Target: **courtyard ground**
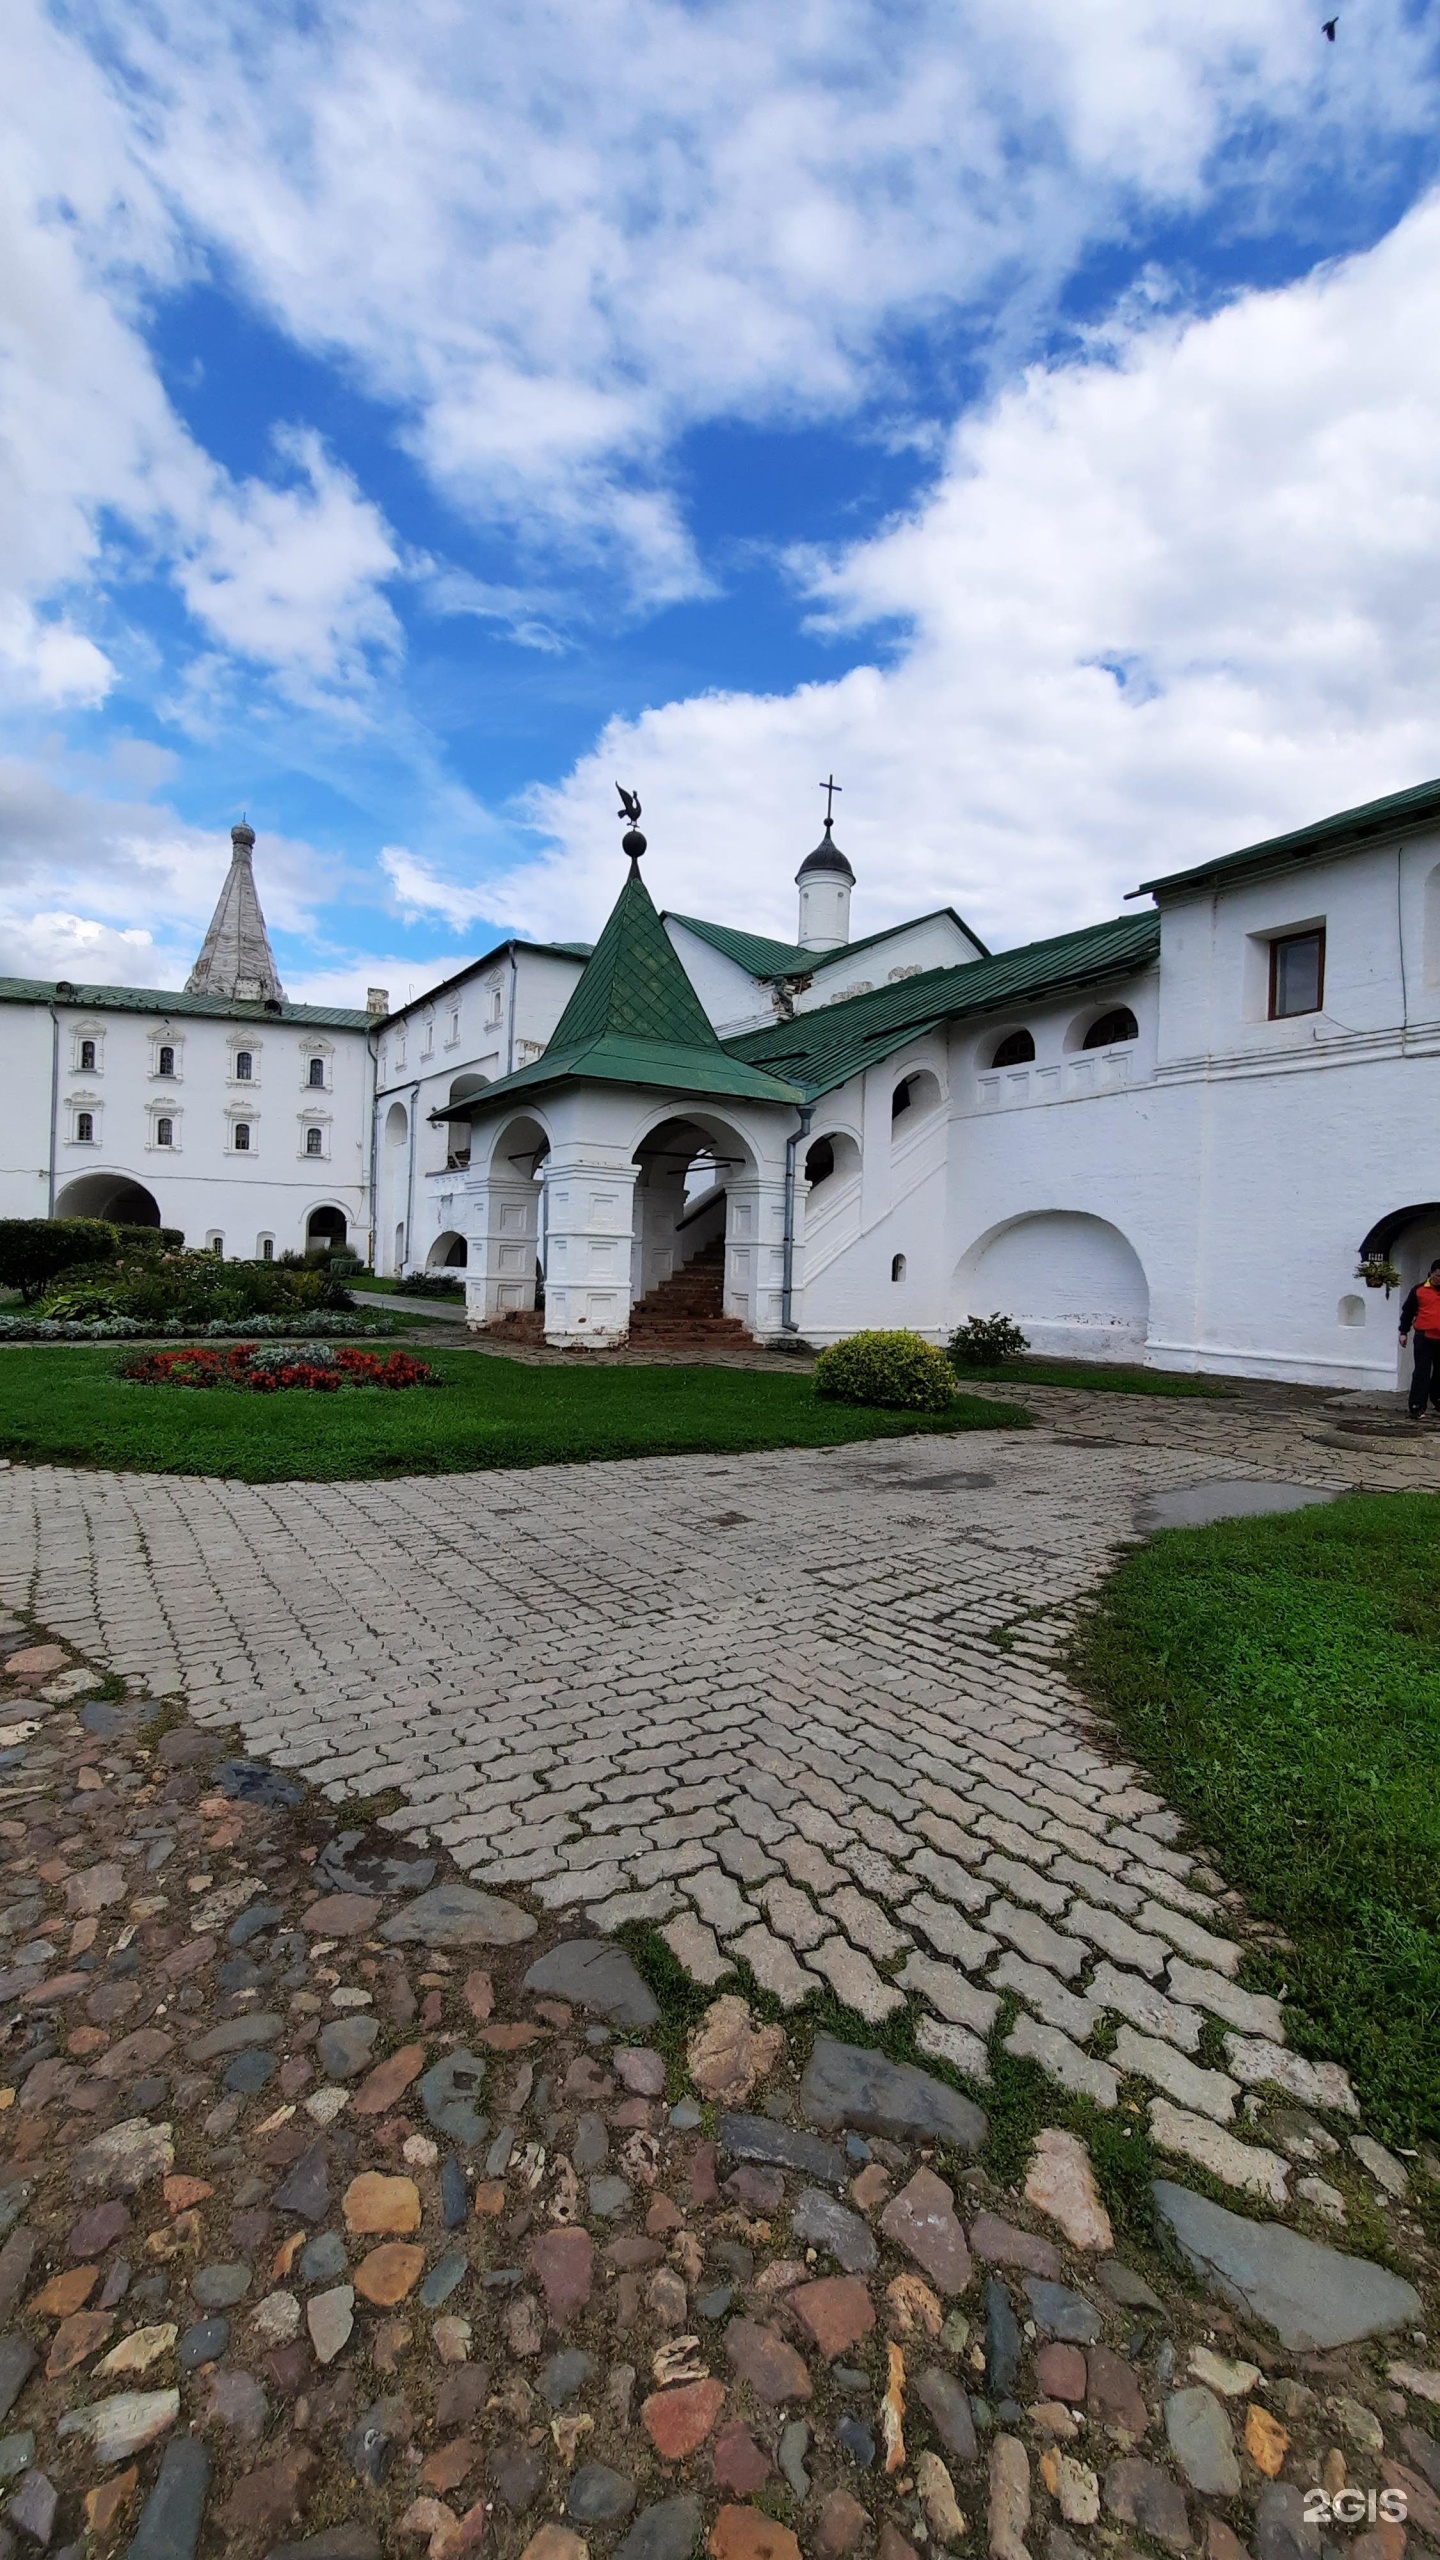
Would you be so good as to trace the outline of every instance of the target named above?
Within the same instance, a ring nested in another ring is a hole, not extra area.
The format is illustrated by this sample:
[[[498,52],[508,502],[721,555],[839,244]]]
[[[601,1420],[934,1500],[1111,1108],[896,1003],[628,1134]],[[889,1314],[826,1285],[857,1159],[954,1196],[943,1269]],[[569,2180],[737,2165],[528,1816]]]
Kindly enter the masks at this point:
[[[310,2551],[320,2560],[493,2547],[543,2560],[686,2560],[704,2534],[712,2560],[910,2559],[925,2546],[1060,2560],[1136,2545],[1293,2560],[1321,2547],[1304,2499],[1359,2490],[1341,2548],[1369,2560],[1440,2550],[1434,2163],[1377,2146],[1342,2070],[1290,2044],[1283,1999],[1250,1986],[1276,1946],[1064,1675],[1077,1609],[1165,1491],[1222,1478],[1440,1490],[1436,1442],[1353,1437],[1325,1399],[1263,1390],[1215,1403],[1025,1391],[1041,1426],[1027,1433],[316,1487],[0,1467],[5,1649],[50,1636],[56,1654],[10,1662],[0,1832],[11,1889],[6,2059],[17,2128],[0,2186],[16,2228],[0,2257],[1,2363],[18,2529],[113,2548],[156,2483],[134,2556]],[[464,1874],[486,1899],[423,1905],[424,1887]]]

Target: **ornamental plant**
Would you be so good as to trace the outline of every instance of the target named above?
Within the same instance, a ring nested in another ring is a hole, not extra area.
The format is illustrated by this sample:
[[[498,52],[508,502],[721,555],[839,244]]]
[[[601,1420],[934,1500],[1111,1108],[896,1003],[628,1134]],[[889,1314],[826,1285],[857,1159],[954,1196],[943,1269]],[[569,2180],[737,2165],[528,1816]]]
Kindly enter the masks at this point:
[[[265,1348],[243,1342],[226,1351],[200,1346],[138,1354],[117,1364],[117,1375],[133,1384],[201,1389],[228,1388],[266,1394],[290,1390],[334,1394],[348,1388],[406,1389],[436,1383],[436,1372],[423,1362],[399,1350],[386,1355],[345,1347],[288,1345]]]
[[[90,1264],[114,1264],[119,1250],[119,1230],[112,1224],[95,1219],[0,1219],[0,1287],[18,1289],[27,1304],[61,1274]]]
[[[988,1369],[1020,1356],[1030,1348],[1028,1339],[1014,1320],[996,1310],[989,1318],[973,1316],[952,1335],[948,1347],[948,1357],[959,1369]]]
[[[815,1393],[824,1399],[855,1405],[886,1409],[937,1412],[946,1410],[955,1398],[955,1382],[946,1354],[912,1331],[862,1331],[825,1349],[818,1358],[814,1374]]]

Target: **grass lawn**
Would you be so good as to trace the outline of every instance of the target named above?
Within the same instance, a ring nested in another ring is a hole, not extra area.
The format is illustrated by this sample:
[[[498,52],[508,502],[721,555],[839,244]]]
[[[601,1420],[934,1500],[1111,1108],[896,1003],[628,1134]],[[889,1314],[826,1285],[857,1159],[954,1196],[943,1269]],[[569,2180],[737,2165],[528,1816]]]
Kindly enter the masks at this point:
[[[1295,2047],[1339,2058],[1351,2071],[1369,2119],[1396,2143],[1440,2135],[1440,1498],[1411,1493],[1356,1497],[1283,1515],[1169,1532],[1122,1560],[1077,1641],[1077,1675],[1256,1912],[1288,1933],[1295,1951],[1266,1960],[1269,1989],[1287,1985]]]
[[[395,1279],[366,1275],[345,1277],[345,1286],[353,1293],[360,1295],[376,1294],[392,1296],[398,1293]],[[452,1291],[416,1293],[398,1292],[401,1296],[414,1295],[421,1303],[444,1304],[453,1299],[454,1303],[464,1305],[464,1281],[457,1281]]]
[[[830,1445],[882,1437],[1029,1424],[1024,1410],[966,1394],[942,1417],[833,1405],[816,1399],[808,1377],[713,1367],[540,1368],[465,1349],[419,1349],[443,1382],[438,1388],[260,1395],[232,1389],[193,1390],[133,1385],[115,1375],[119,1354],[113,1346],[0,1350],[0,1451],[13,1458],[231,1477],[249,1481],[333,1479],[680,1453]]]
[[[1224,1387],[1209,1379],[1120,1365],[1024,1357],[976,1369],[956,1370],[963,1384],[1017,1383],[1176,1398],[1218,1398],[1227,1393]]]

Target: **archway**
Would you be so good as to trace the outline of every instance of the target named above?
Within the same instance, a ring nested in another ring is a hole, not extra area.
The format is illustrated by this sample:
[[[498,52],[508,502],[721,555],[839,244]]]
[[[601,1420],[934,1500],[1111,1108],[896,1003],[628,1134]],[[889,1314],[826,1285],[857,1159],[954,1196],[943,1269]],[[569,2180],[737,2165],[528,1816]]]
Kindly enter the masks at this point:
[[[465,1170],[470,1166],[472,1149],[471,1123],[464,1119],[447,1122],[445,1166],[447,1170]],[[453,1109],[483,1091],[492,1080],[476,1072],[462,1073],[451,1081],[447,1106]]]
[[[70,1181],[56,1194],[55,1217],[98,1219],[121,1225],[160,1227],[162,1220],[158,1203],[148,1189],[132,1177],[122,1173],[91,1172]]]
[[[1003,1313],[1017,1321],[1037,1352],[1107,1359],[1130,1357],[1144,1348],[1148,1332],[1149,1292],[1143,1268],[1132,1246],[1117,1227],[1089,1213],[1048,1211],[1017,1218],[982,1236],[963,1259],[958,1274],[961,1315]]]
[[[631,1285],[635,1309],[662,1289],[689,1316],[719,1315],[723,1310],[729,1189],[736,1177],[754,1173],[752,1152],[736,1132],[707,1112],[670,1116],[650,1129],[637,1147]]]
[[[344,1249],[347,1238],[347,1223],[344,1213],[337,1207],[326,1205],[315,1208],[308,1217],[306,1231],[306,1258],[320,1259]]]
[[[468,1246],[466,1237],[458,1231],[448,1230],[440,1234],[430,1248],[427,1258],[427,1270],[434,1272],[445,1270],[462,1270],[468,1265]]]
[[[804,1159],[804,1172],[813,1200],[819,1190],[828,1185],[832,1196],[860,1169],[860,1149],[852,1134],[836,1129],[820,1133],[811,1141]]]
[[[1388,1310],[1385,1294],[1365,1288],[1359,1321],[1383,1325],[1383,1339],[1395,1345],[1399,1382],[1409,1384],[1411,1352],[1399,1353],[1395,1318],[1406,1294],[1428,1271],[1431,1261],[1440,1256],[1440,1202],[1420,1202],[1393,1211],[1375,1222],[1361,1242],[1357,1259],[1390,1261],[1399,1273],[1398,1292],[1391,1295]],[[1380,1365],[1388,1363],[1388,1349],[1378,1353]],[[1341,1321],[1358,1321],[1353,1315]]]
[[[891,1099],[891,1118],[897,1137],[905,1133],[924,1115],[935,1109],[943,1098],[938,1078],[928,1069],[913,1070],[899,1080],[893,1089]]]

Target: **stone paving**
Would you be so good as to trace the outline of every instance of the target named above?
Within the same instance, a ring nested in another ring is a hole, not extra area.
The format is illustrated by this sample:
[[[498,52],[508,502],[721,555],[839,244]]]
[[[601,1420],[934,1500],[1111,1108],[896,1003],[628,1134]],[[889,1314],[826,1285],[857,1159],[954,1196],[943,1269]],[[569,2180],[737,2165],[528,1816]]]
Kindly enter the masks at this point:
[[[154,1695],[179,1691],[202,1724],[238,1728],[246,1748],[319,1784],[332,1800],[390,1798],[389,1829],[446,1848],[469,1875],[610,1932],[629,1919],[655,1923],[697,1982],[720,1986],[740,1959],[786,2009],[822,1984],[874,2025],[913,2001],[919,2047],[984,2087],[1001,2002],[1014,2008],[1005,2041],[1064,2087],[1113,2109],[1125,2075],[1148,2084],[1154,2141],[1274,2204],[1290,2197],[1295,2164],[1247,2132],[1262,2088],[1354,2113],[1344,2074],[1288,2052],[1281,2006],[1236,1982],[1249,1928],[1223,1881],[1175,1846],[1178,1821],[1123,1762],[1055,1666],[1074,1609],[1156,1490],[1235,1474],[1329,1487],[1440,1484],[1437,1440],[1346,1441],[1324,1399],[1259,1391],[1224,1403],[1027,1392],[1043,1423],[1034,1433],[358,1484],[255,1486],[45,1469],[0,1471],[1,1595]],[[1318,2215],[1344,2212],[1334,2188],[1310,2174],[1298,2191]]]

